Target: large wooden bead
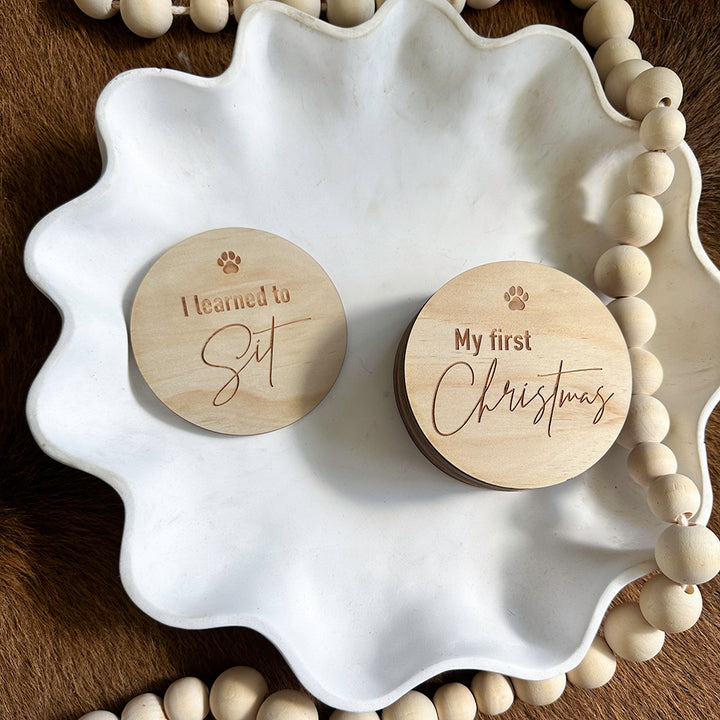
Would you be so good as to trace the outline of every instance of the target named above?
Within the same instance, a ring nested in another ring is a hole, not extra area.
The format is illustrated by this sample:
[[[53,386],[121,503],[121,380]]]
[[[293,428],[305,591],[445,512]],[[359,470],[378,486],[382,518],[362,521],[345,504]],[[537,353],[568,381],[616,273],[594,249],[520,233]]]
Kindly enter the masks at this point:
[[[470,8],[481,10],[490,8],[497,4],[498,4],[499,0],[468,0],[466,4]]]
[[[93,19],[102,20],[107,19],[115,15],[118,11],[118,7],[112,4],[113,0],[75,0],[76,6],[84,13]]]
[[[606,222],[606,229],[610,237],[618,243],[642,247],[650,243],[658,236],[663,224],[663,211],[659,203],[655,198],[639,193],[633,193],[621,197],[614,201],[608,210]]]
[[[367,21],[374,15],[375,9],[375,0],[327,0],[327,7],[326,12],[328,22],[341,27],[350,27],[355,26]]]
[[[122,712],[121,716],[121,720],[168,720],[164,711],[162,699],[159,696],[152,693],[146,693],[135,697],[127,703]]]
[[[566,675],[562,674],[545,680],[533,681],[513,678],[512,680],[517,697],[527,704],[535,706],[543,706],[548,705],[556,701],[564,692],[566,685]]]
[[[259,708],[268,692],[268,686],[263,676],[255,669],[244,666],[235,666],[225,671],[217,677],[210,690],[209,701],[210,708],[216,720],[255,720]]]
[[[507,711],[513,704],[515,695],[512,684],[506,676],[497,673],[482,671],[474,675],[470,687],[475,699],[479,712],[491,716],[499,715]]]
[[[469,688],[461,683],[454,682],[440,686],[433,696],[433,703],[437,712],[438,720],[474,720],[477,713],[477,706],[473,694]]]
[[[612,68],[607,77],[604,84],[604,90],[609,101],[619,112],[624,113],[627,111],[626,98],[628,88],[632,81],[643,72],[651,68],[651,64],[645,60],[639,59],[630,59],[618,64]]]
[[[628,60],[641,58],[641,52],[637,44],[628,38],[622,37],[612,37],[599,46],[593,57],[593,62],[596,68],[601,83],[604,83],[610,71],[617,65]]]
[[[363,712],[355,712],[340,710],[334,710],[331,714],[329,720],[380,720],[380,717],[377,712],[373,711]]]
[[[172,5],[172,0],[120,0],[120,13],[125,24],[132,32],[141,37],[149,39],[157,38],[169,30],[173,22]]]
[[[381,714],[382,720],[438,720],[437,713],[431,700],[424,694],[414,690],[407,693],[383,710]]]
[[[655,559],[660,570],[671,580],[684,585],[697,585],[707,582],[716,576],[720,570],[720,541],[705,525],[691,524],[687,526],[671,525],[662,532],[657,541],[655,549]]]
[[[626,449],[631,449],[640,443],[659,443],[664,439],[670,429],[670,418],[667,410],[661,401],[651,395],[632,395],[625,423],[617,439],[617,443]]]
[[[641,143],[650,151],[657,151],[670,152],[680,145],[685,136],[686,128],[686,122],[682,113],[674,107],[658,107],[647,113],[641,122],[639,134]]]
[[[627,468],[632,479],[641,486],[646,487],[655,479],[660,476],[675,473],[678,467],[676,457],[672,450],[663,443],[641,443],[632,449],[627,460]]]
[[[637,347],[630,347],[629,353],[632,375],[632,394],[639,394],[652,395],[661,387],[663,380],[663,370],[662,365],[656,356],[643,348]]]
[[[634,18],[631,6],[624,0],[598,0],[588,9],[583,22],[583,35],[590,46],[596,48],[611,38],[621,37],[628,38],[633,30]]]
[[[665,522],[677,522],[682,515],[689,520],[699,509],[701,502],[701,498],[698,488],[690,478],[681,474],[675,473],[661,476],[652,481],[648,487],[647,494],[647,502],[654,515]]]
[[[579,665],[567,673],[568,680],[577,687],[588,689],[598,688],[608,683],[615,674],[617,662],[615,657],[608,645],[602,637],[596,636],[587,653]]]
[[[229,16],[229,5],[227,0],[190,0],[190,17],[195,26],[203,32],[214,33],[221,31],[227,24]]]
[[[255,3],[262,0],[233,0],[232,7],[234,16],[236,21],[239,22],[243,12],[249,7]]]
[[[642,72],[632,81],[628,87],[626,98],[626,105],[630,116],[637,120],[641,120],[652,110],[661,106],[676,108],[680,105],[683,95],[683,88],[682,83],[676,73],[668,68],[662,67],[653,67]]]
[[[671,158],[664,152],[649,151],[638,155],[630,164],[627,177],[629,185],[634,191],[655,197],[666,191],[670,186],[674,178],[675,166]]]
[[[85,714],[77,720],[118,720],[117,715],[111,712],[104,710],[97,710]]]
[[[164,709],[169,720],[203,720],[209,714],[209,691],[204,682],[194,677],[185,677],[177,680],[170,685],[166,691],[163,699]]]
[[[598,259],[594,271],[594,279],[599,290],[612,297],[623,297],[634,296],[642,292],[649,283],[652,271],[650,262],[646,254],[639,248],[629,245],[619,245],[609,249]]]
[[[638,297],[622,297],[610,302],[607,307],[615,319],[624,337],[625,341],[630,348],[642,346],[653,336],[656,328],[656,316],[650,304]]]
[[[270,695],[264,700],[257,713],[256,720],[318,720],[318,711],[312,699],[300,691],[285,688]]]
[[[606,615],[604,622],[604,632],[605,640],[616,656],[635,662],[644,662],[658,654],[663,647],[665,636],[664,632],[651,626],[644,617],[637,603],[625,603],[610,609]]]
[[[694,625],[701,616],[703,605],[702,596],[698,588],[692,585],[685,586],[677,584],[662,574],[658,574],[647,582],[641,590],[639,597],[639,605],[645,619],[654,627],[666,633],[673,633],[684,632]]]
[[[286,4],[299,10],[313,17],[318,18],[320,17],[321,7],[321,0],[281,0]]]

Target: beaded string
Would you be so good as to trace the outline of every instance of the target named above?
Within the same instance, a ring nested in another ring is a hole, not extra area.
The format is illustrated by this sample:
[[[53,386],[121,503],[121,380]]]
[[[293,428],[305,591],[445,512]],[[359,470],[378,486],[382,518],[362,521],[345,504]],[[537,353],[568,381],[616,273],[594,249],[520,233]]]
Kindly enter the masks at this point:
[[[612,203],[606,219],[607,234],[617,243],[598,259],[593,276],[598,289],[613,299],[608,305],[627,342],[632,366],[633,393],[628,416],[617,443],[629,450],[627,465],[631,478],[646,490],[649,509],[667,525],[656,542],[655,558],[660,571],[644,584],[637,603],[628,601],[607,611],[601,635],[596,636],[582,662],[570,672],[546,680],[529,681],[481,671],[474,676],[469,687],[459,683],[444,684],[431,699],[414,689],[380,712],[384,720],[474,720],[477,712],[497,716],[510,708],[516,697],[533,706],[549,705],[563,694],[567,681],[584,689],[599,688],[613,678],[618,658],[636,662],[647,661],[661,651],[667,633],[683,632],[693,626],[702,613],[702,597],[697,586],[711,580],[720,570],[720,541],[708,528],[690,521],[700,507],[700,494],[694,481],[678,472],[676,455],[663,441],[671,425],[667,409],[654,395],[664,379],[660,361],[644,347],[655,333],[656,321],[652,307],[639,296],[651,279],[651,263],[643,249],[663,230],[663,210],[656,198],[670,187],[676,170],[668,153],[680,146],[685,134],[685,119],[678,109],[684,89],[676,73],[643,60],[638,46],[629,38],[634,24],[633,10],[625,0],[570,0],[584,11],[583,34],[588,45],[596,49],[592,59],[611,105],[639,122],[639,136],[645,151],[632,161],[627,172],[630,192]],[[149,692],[132,699],[124,708],[120,720],[203,720],[211,710],[216,720],[234,720],[239,717],[261,720],[319,720],[316,705],[305,693],[285,689],[269,695],[266,681],[254,668],[233,667],[217,677],[210,690],[200,679],[185,677],[172,684],[162,698]],[[172,0],[74,0],[85,13],[100,19],[110,17],[119,9],[128,28],[145,37],[156,37],[170,28],[173,14],[189,14],[198,28],[212,33],[224,28],[231,10],[226,0],[191,0],[188,8],[172,5]],[[375,12],[374,0],[327,0],[328,21],[333,22],[331,8],[342,8],[335,17],[354,18],[348,25],[365,21]],[[358,714],[335,710],[330,720],[380,720],[376,712]],[[104,710],[85,714],[80,720],[117,720],[117,716]],[[289,0],[289,4],[304,10],[311,3],[320,15],[320,0]],[[467,5],[479,9],[494,6],[499,0],[470,0]],[[233,11],[236,19],[253,0],[235,0]]]

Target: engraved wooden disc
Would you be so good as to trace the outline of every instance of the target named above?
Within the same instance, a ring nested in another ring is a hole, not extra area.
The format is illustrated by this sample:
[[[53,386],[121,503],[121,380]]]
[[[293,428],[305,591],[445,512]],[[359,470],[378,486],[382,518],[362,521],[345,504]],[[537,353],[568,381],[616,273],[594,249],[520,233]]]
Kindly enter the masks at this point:
[[[344,360],[347,335],[345,312],[335,286],[319,264],[306,252],[290,242],[269,233],[251,229],[230,228],[207,231],[184,240],[164,253],[146,274],[135,296],[131,320],[131,341],[138,367],[152,390],[168,408],[195,425],[225,434],[249,435],[271,431],[297,421],[318,405],[334,385]]]
[[[595,464],[613,444],[625,421],[631,395],[631,373],[628,349],[616,322],[599,298],[575,279],[553,268],[528,262],[500,262],[474,268],[449,281],[426,303],[406,334],[396,358],[396,395],[400,412],[414,441],[433,463],[455,477],[470,482],[515,489],[549,486],[576,476]]]

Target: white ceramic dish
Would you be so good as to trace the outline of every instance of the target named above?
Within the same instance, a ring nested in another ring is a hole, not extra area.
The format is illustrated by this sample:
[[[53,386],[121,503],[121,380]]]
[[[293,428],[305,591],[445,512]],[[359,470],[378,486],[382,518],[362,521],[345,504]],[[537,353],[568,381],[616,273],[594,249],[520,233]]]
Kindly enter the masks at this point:
[[[120,493],[128,512],[121,557],[122,580],[135,603],[163,623],[189,628],[244,624],[262,632],[280,648],[306,687],[330,705],[356,710],[382,707],[419,682],[445,669],[482,668],[537,680],[568,669],[582,658],[612,597],[624,584],[654,568],[652,548],[662,526],[647,511],[642,490],[626,477],[625,452],[614,448],[594,469],[562,485],[532,492],[506,493],[466,486],[436,471],[408,438],[392,398],[392,363],[398,339],[425,299],[450,278],[480,263],[516,258],[550,264],[591,285],[593,262],[610,244],[600,226],[609,203],[627,190],[623,172],[639,147],[635,125],[609,108],[583,46],[561,30],[537,26],[500,40],[477,39],[447,2],[424,0],[391,0],[368,24],[341,31],[278,4],[253,6],[242,18],[232,65],[220,78],[206,79],[164,70],[136,70],[117,77],[100,96],[96,119],[106,167],[95,188],[46,217],[28,239],[27,272],[64,315],[62,337],[32,388],[27,411],[36,439],[51,456],[102,477]],[[335,388],[317,409],[285,430],[254,437],[224,437],[190,426],[161,405],[139,375],[128,344],[128,314],[141,277],[157,257],[179,240],[209,228],[252,226],[281,235],[309,251],[333,278],[346,308],[350,340],[345,364]],[[667,220],[660,238],[648,248],[655,272],[645,295],[658,314],[658,330],[649,347],[663,362],[667,379],[658,395],[671,411],[672,429],[667,441],[703,493],[700,523],[709,517],[711,498],[703,446],[704,426],[720,382],[720,285],[695,233],[700,171],[685,144],[673,153],[678,175],[661,200]]]

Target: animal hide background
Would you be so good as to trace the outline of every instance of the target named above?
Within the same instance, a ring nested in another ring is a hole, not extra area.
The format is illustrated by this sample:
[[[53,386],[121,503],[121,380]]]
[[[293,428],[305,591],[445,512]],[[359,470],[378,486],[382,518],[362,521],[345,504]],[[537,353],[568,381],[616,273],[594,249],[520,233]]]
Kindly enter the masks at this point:
[[[211,37],[196,30],[187,17],[176,18],[170,33],[155,41],[141,40],[127,31],[119,17],[101,23],[83,16],[71,0],[5,0],[0,9],[0,51],[3,61],[0,98],[0,227],[0,468],[0,719],[69,720],[101,706],[117,713],[136,694],[150,691],[162,694],[172,680],[190,673],[208,682],[232,664],[252,664],[267,676],[271,690],[299,686],[275,649],[257,633],[238,628],[188,632],[162,626],[137,610],[126,596],[117,574],[124,511],[118,496],[104,482],[51,460],[35,445],[25,421],[24,406],[29,386],[57,339],[61,322],[58,312],[28,281],[23,271],[22,250],[30,229],[47,213],[89,188],[98,178],[101,165],[93,128],[94,104],[103,86],[117,73],[134,67],[159,66],[210,76],[221,73],[230,61],[236,24],[232,19],[224,31]],[[557,704],[537,709],[518,702],[505,718],[591,718],[649,720],[676,716],[691,719],[716,717],[720,703],[720,582],[716,579],[703,587],[705,609],[701,620],[688,633],[668,637],[662,654],[642,666],[620,661],[616,677],[604,688],[589,692],[569,687]],[[716,2],[631,0],[637,16],[633,38],[651,63],[675,69],[685,84],[684,112],[688,123],[687,140],[699,160],[705,185],[699,208],[699,234],[714,263],[720,263],[720,113],[718,109],[720,18]],[[580,36],[582,13],[567,0],[505,0],[488,12],[464,11],[465,18],[479,33],[496,37],[536,22],[558,25]],[[707,436],[709,462],[716,493],[720,487],[720,428],[717,412],[709,421]],[[715,532],[720,531],[717,512],[710,523]],[[638,587],[629,587],[622,595],[635,597]],[[454,673],[451,677],[469,680],[471,673]]]

